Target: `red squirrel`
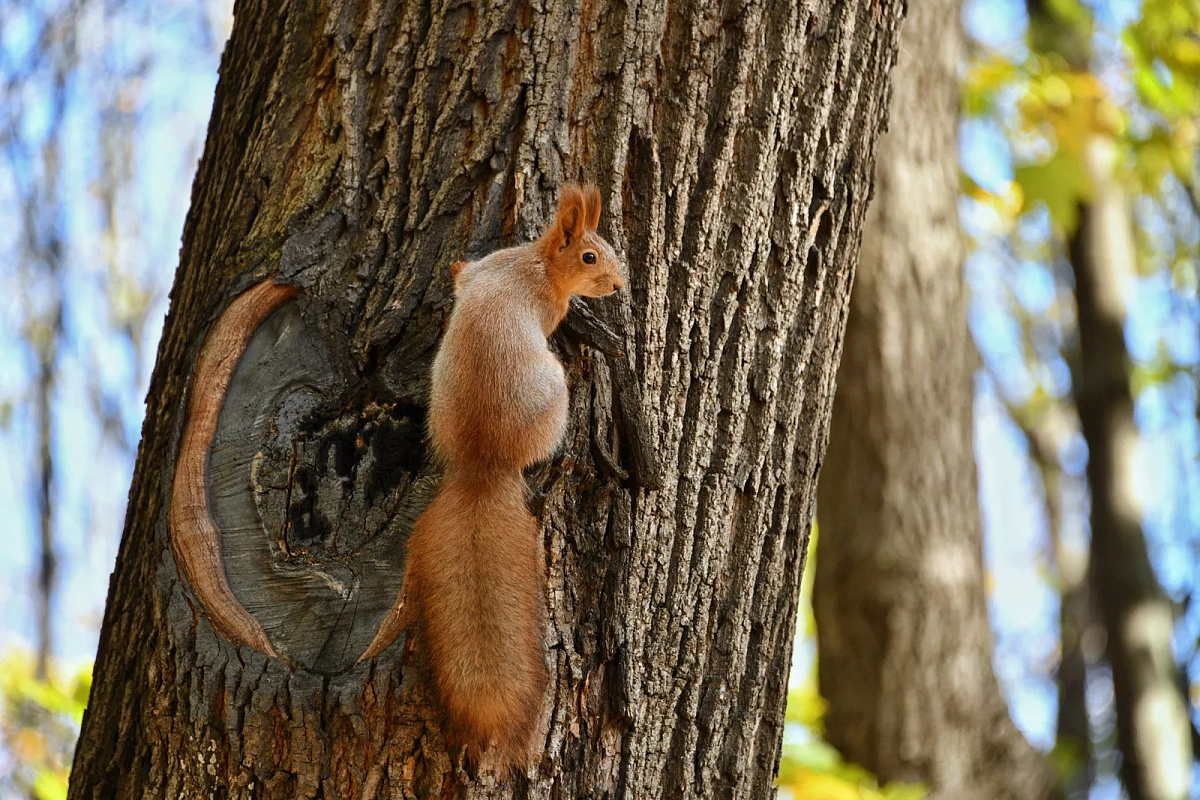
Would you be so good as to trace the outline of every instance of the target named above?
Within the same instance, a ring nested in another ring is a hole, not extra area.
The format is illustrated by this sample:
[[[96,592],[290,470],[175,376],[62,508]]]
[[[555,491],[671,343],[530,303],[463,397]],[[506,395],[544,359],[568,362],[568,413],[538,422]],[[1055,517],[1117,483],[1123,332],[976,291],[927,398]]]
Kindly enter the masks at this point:
[[[493,748],[505,765],[528,763],[548,679],[540,633],[544,586],[544,561],[539,524],[527,509],[523,468],[549,459],[560,446],[567,426],[568,390],[563,367],[546,342],[567,313],[571,295],[606,296],[625,286],[614,249],[596,232],[602,205],[595,186],[563,188],[555,220],[534,243],[495,252],[478,261],[452,264],[456,300],[433,366],[428,428],[435,455],[445,466],[445,477],[432,502],[415,523],[407,545],[406,611],[423,643],[444,716],[445,733],[451,746],[465,746],[472,759]]]

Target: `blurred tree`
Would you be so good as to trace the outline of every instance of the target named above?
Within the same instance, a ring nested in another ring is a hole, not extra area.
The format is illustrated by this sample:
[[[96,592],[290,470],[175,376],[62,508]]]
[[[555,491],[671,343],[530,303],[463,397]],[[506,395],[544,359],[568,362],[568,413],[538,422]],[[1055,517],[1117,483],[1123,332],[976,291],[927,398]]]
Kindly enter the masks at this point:
[[[175,133],[172,148],[156,148],[156,162],[132,164],[132,151],[154,148],[157,133],[182,121],[160,119],[179,110],[169,99],[148,113],[140,93],[146,80],[169,81],[157,60],[164,42],[131,45],[143,27],[155,27],[154,7],[189,32],[188,48],[175,47],[171,57],[216,48],[186,23],[202,11],[182,12],[170,2],[157,6],[119,0],[48,0],[34,4],[0,0],[4,30],[0,42],[0,201],[13,210],[0,225],[0,339],[5,349],[3,365],[4,436],[14,447],[10,467],[22,483],[12,521],[22,539],[26,506],[33,520],[34,561],[32,630],[39,672],[44,675],[58,626],[75,633],[75,619],[64,626],[53,600],[61,564],[56,550],[70,548],[67,561],[80,561],[80,541],[60,541],[88,525],[92,506],[118,504],[122,499],[106,497],[88,463],[123,471],[132,460],[131,432],[139,424],[145,383],[140,368],[166,287],[157,262],[164,249],[136,223],[180,204],[174,196],[186,196],[186,175],[171,175],[176,157],[194,163],[195,135]],[[98,443],[88,458],[70,459],[94,439]],[[144,193],[166,192],[147,211]],[[104,534],[104,519],[94,524]],[[166,237],[168,253],[176,246]]]
[[[1134,401],[1171,394],[1189,347],[1156,319],[1157,353],[1135,364],[1127,343],[1129,331],[1147,327],[1127,314],[1127,298],[1141,296],[1144,317],[1148,285],[1167,286],[1173,308],[1195,306],[1197,220],[1195,157],[1200,106],[1200,5],[1192,0],[1146,0],[1132,22],[1119,19],[1127,9],[1072,0],[1031,0],[1026,50],[979,47],[966,74],[968,112],[992,117],[1008,139],[1014,180],[1007,191],[989,191],[968,179],[967,198],[986,210],[1000,236],[1000,262],[1018,276],[1039,267],[1057,284],[1053,301],[1033,314],[1015,300],[1010,307],[1026,336],[1017,390],[1002,386],[1013,417],[1029,437],[1032,457],[1042,468],[1061,598],[1062,652],[1057,675],[1059,686],[1058,763],[1066,768],[1073,797],[1084,797],[1092,774],[1106,782],[1117,763],[1132,797],[1184,797],[1193,767],[1189,709],[1173,645],[1197,626],[1196,608],[1177,629],[1175,605],[1159,580],[1174,573],[1176,597],[1183,600],[1177,563],[1156,574],[1140,500],[1135,452],[1140,446]],[[1056,532],[1057,475],[1084,471],[1079,437],[1087,442],[1086,479],[1091,496],[1089,553],[1080,554]],[[1161,556],[1196,540],[1194,523],[1179,517],[1159,529],[1155,545]],[[1089,715],[1083,687],[1093,684],[1093,701],[1103,693],[1109,670],[1089,671],[1089,660],[1099,661],[1102,642],[1110,665],[1116,713],[1094,702]],[[1153,491],[1190,490],[1188,479],[1161,463]],[[1184,420],[1172,435],[1187,440],[1194,420]],[[1195,506],[1195,495],[1172,498],[1177,507]],[[1185,390],[1195,413],[1195,374]],[[1090,589],[1097,611],[1090,611],[1085,596]],[[1115,719],[1118,753],[1111,745]]]
[[[37,519],[35,597],[36,637],[36,676],[46,681],[53,644],[53,600],[56,578],[54,522],[55,471],[54,450],[56,430],[54,396],[59,369],[63,322],[65,257],[59,192],[63,158],[63,133],[67,99],[67,77],[75,67],[77,58],[72,14],[47,13],[38,22],[35,45],[25,58],[0,69],[0,108],[4,108],[0,130],[0,146],[18,208],[17,264],[23,288],[35,299],[21,321],[22,332],[35,362],[30,404],[35,418],[35,504]],[[25,92],[29,84],[36,84],[46,93],[37,99],[45,120],[39,131],[29,132]]]
[[[795,684],[789,693],[786,716],[787,722],[799,727],[803,737],[798,741],[785,741],[780,766],[778,784],[782,792],[792,800],[922,800],[928,796],[928,788],[919,784],[893,782],[880,786],[877,778],[859,765],[848,762],[824,738],[827,704],[819,693],[816,663],[814,659],[808,669],[793,663],[792,679]],[[816,561],[814,548],[819,549],[818,529],[814,523],[800,591],[800,629],[797,635],[808,641],[815,641],[815,624],[812,605],[812,592]]]
[[[903,54],[896,69],[889,130],[880,142],[876,187],[852,296],[828,451],[821,476],[818,512],[822,531],[814,592],[821,694],[827,699],[826,737],[843,755],[884,779],[925,783],[937,798],[1037,800],[1055,795],[1055,775],[1012,723],[992,667],[993,646],[987,611],[972,428],[972,379],[978,362],[966,326],[967,294],[962,272],[964,251],[957,219],[958,72],[961,42],[958,0],[915,3],[905,24]]]
[[[1087,477],[1091,501],[1090,583],[1107,633],[1105,653],[1112,670],[1123,783],[1133,800],[1183,800],[1189,795],[1193,757],[1188,703],[1180,688],[1172,647],[1175,612],[1152,567],[1142,527],[1142,512],[1135,485],[1134,451],[1139,437],[1135,421],[1130,358],[1125,345],[1125,295],[1138,268],[1127,189],[1119,176],[1121,147],[1117,137],[1119,120],[1091,68],[1091,18],[1082,5],[1029,0],[1031,48],[1055,59],[1072,101],[1053,104],[1058,144],[1055,157],[1078,177],[1074,206],[1059,221],[1066,236],[1066,254],[1074,275],[1080,353],[1072,389],[1083,435],[1088,447]]]
[[[130,471],[146,383],[142,364],[150,358],[169,278],[159,265],[173,257],[202,129],[188,122],[187,102],[198,93],[207,114],[221,32],[209,30],[209,12],[219,19],[221,2],[114,0],[0,0],[0,204],[9,212],[0,219],[0,451],[4,454],[0,493],[6,526],[0,587],[0,797],[16,792],[44,798],[65,796],[67,771],[87,690],[84,682],[76,713],[65,713],[51,699],[76,690],[89,672],[95,637],[87,616],[97,614],[116,541]],[[63,654],[71,664],[86,656],[87,671],[66,682]],[[173,80],[175,59],[194,72],[181,85]],[[152,105],[145,87],[164,87]],[[166,236],[155,229],[165,217]]]
[[[353,663],[394,599],[362,575],[403,548],[402,522],[433,476],[420,451],[427,371],[449,301],[448,262],[536,232],[561,182],[585,175],[598,178],[607,206],[603,225],[629,263],[631,296],[596,305],[625,342],[606,340],[578,309],[559,343],[573,378],[572,431],[559,465],[541,472],[549,574],[549,631],[554,681],[545,759],[514,790],[522,796],[757,797],[769,793],[778,757],[799,579],[830,408],[834,367],[902,5],[894,2],[581,4],[534,12],[527,7],[333,2],[240,3],[229,43],[154,377],[122,546],[110,590],[94,683],[72,772],[70,796],[352,797],[510,794],[469,779],[446,752],[403,642],[369,663]],[[270,633],[281,660],[225,640],[181,579],[169,537],[166,502],[177,456],[185,391],[206,330],[245,288],[275,274],[303,291],[266,322],[231,385],[242,401],[224,406],[235,422],[260,413],[294,459],[276,483],[257,458],[214,477],[208,500],[243,495],[251,523],[225,526],[223,548],[253,540],[270,555],[222,562],[238,599]],[[641,448],[653,448],[671,479],[654,492]],[[283,395],[312,399],[300,422],[274,411]],[[241,601],[275,585],[306,586],[278,603]],[[320,365],[298,381],[270,382],[315,360]],[[577,344],[579,336],[617,352],[606,358]],[[642,420],[631,371],[649,398]]]
[[[1059,609],[1060,655],[1055,677],[1058,701],[1056,716],[1053,762],[1067,798],[1087,798],[1094,780],[1094,758],[1091,740],[1091,727],[1087,706],[1087,680],[1089,661],[1085,643],[1089,634],[1093,641],[1104,634],[1095,617],[1087,577],[1087,553],[1074,550],[1065,540],[1064,482],[1069,479],[1060,465],[1060,454],[1068,448],[1069,439],[1079,426],[1072,410],[1040,394],[1023,405],[1008,404],[1007,412],[1025,435],[1030,454],[1040,478],[1046,522],[1053,558],[1060,601]]]

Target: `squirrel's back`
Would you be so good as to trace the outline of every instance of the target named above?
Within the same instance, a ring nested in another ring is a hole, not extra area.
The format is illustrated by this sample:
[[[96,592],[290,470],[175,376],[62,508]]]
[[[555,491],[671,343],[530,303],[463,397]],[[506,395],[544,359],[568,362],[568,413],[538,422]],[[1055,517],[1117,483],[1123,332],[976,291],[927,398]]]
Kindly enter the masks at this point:
[[[450,268],[455,285],[455,306],[434,363],[428,422],[432,444],[446,471],[437,495],[415,524],[409,538],[405,599],[426,653],[445,717],[445,730],[452,744],[464,745],[475,756],[490,746],[498,749],[503,764],[528,761],[548,678],[540,636],[544,567],[539,524],[527,509],[522,469],[552,456],[565,433],[569,398],[564,371],[545,340],[566,314],[571,294],[602,296],[622,288],[623,282],[612,248],[595,232],[600,211],[598,191],[568,187],[563,193],[555,221],[535,244],[500,251],[474,263],[457,262]]]
[[[440,456],[474,463],[515,465],[518,469],[549,457],[558,448],[566,423],[568,392],[563,367],[547,346],[544,320],[534,296],[539,290],[537,253],[526,247],[500,251],[471,266],[456,296],[455,308],[434,363],[429,419],[431,439]]]

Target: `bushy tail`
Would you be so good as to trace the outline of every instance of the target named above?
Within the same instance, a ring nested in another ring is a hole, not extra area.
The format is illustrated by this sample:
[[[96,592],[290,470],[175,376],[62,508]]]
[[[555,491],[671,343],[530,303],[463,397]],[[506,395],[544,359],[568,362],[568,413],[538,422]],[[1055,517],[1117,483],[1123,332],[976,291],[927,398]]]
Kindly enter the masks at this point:
[[[487,747],[495,748],[507,762],[526,763],[548,679],[540,641],[543,562],[538,524],[525,506],[525,484],[520,472],[475,471],[451,465],[432,503],[416,521],[408,542],[407,597],[427,652],[452,744],[467,746],[470,755],[475,758]]]

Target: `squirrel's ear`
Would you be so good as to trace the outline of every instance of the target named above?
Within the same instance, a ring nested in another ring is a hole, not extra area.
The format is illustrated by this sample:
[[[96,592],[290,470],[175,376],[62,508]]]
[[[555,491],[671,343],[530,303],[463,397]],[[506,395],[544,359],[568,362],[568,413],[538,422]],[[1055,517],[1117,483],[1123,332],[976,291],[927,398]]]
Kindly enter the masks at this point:
[[[455,261],[450,265],[449,270],[452,278],[457,279],[458,275],[467,264],[467,261]]]
[[[602,206],[600,193],[594,185],[588,184],[583,189],[583,196],[585,212],[585,225],[587,230],[594,232],[597,230]]]
[[[585,217],[584,195],[577,186],[565,186],[562,191],[557,212],[555,225],[557,234],[562,240],[559,248],[569,245],[583,234]]]

